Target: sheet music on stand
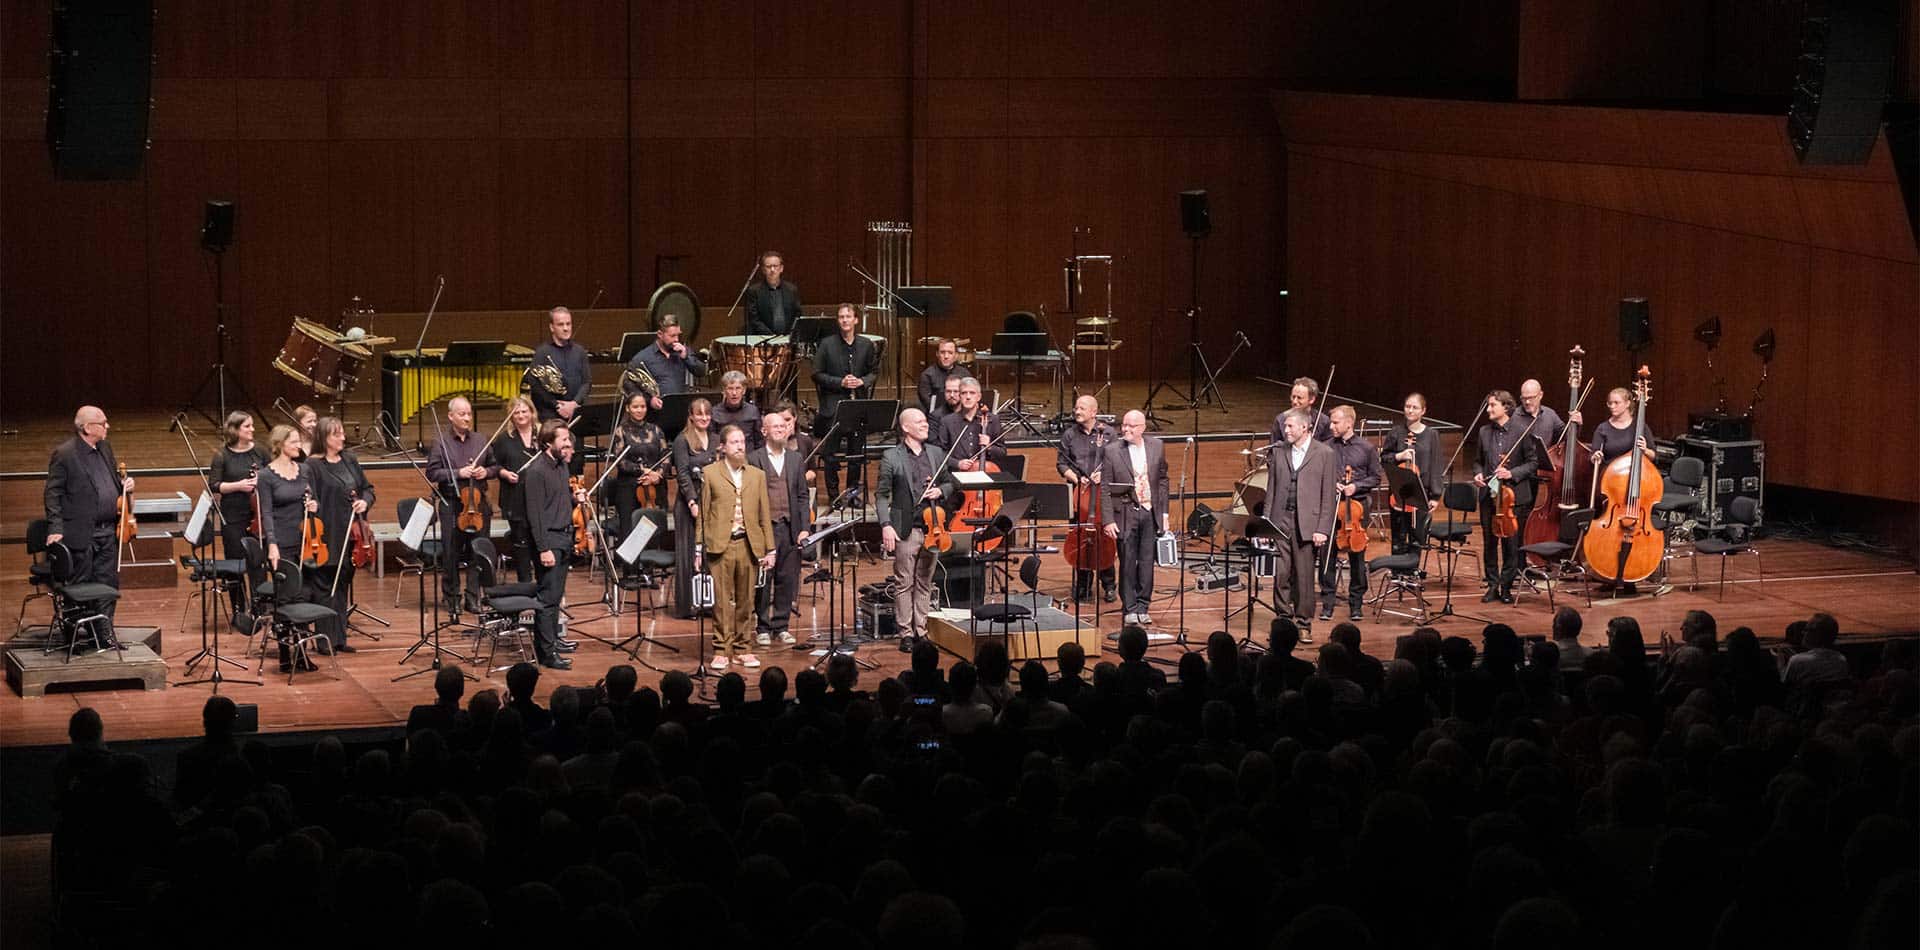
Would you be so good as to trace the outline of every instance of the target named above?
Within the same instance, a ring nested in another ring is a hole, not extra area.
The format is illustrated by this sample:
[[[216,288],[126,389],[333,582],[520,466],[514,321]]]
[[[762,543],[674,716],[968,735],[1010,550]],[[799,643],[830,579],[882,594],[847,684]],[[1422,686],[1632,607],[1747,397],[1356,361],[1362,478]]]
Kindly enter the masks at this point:
[[[202,490],[195,504],[183,535],[191,544],[193,539],[201,537],[210,516],[212,505],[211,494]]]
[[[634,563],[658,531],[658,526],[651,517],[640,517],[633,528],[618,547],[615,552],[622,562],[630,565]]]
[[[417,551],[425,538],[428,528],[436,513],[434,503],[426,499],[419,499],[413,510],[412,516],[402,530],[400,542],[408,548]]]

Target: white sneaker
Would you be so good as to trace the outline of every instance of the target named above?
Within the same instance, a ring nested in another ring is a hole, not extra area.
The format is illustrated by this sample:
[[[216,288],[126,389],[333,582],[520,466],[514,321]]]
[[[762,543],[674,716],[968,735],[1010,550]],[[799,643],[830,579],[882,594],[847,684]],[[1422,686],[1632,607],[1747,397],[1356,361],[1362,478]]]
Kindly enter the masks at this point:
[[[1154,622],[1150,615],[1143,612],[1138,615],[1138,623],[1144,626],[1151,626]]]
[[[1137,623],[1137,614],[1129,612],[1123,614],[1122,621],[1124,625],[1131,625]]]
[[[763,647],[770,646],[772,642],[768,633],[760,633],[756,635],[756,644]]]
[[[778,635],[779,642],[784,645],[791,645],[796,642],[795,637],[788,631],[783,630]]]
[[[756,668],[762,665],[760,661],[754,654],[740,654],[738,661],[743,667],[750,668]]]
[[[720,656],[716,656],[711,660],[709,665],[711,670],[718,671],[725,671],[729,665],[729,660],[725,655]]]

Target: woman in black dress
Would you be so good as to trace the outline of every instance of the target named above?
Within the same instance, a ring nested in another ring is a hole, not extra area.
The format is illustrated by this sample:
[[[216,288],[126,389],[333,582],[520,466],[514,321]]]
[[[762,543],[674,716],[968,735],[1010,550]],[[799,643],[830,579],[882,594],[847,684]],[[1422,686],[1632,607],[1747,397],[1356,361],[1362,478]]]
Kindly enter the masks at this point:
[[[508,424],[489,447],[490,458],[487,464],[498,467],[500,480],[499,500],[501,513],[506,517],[509,527],[508,538],[512,549],[518,581],[529,582],[534,579],[533,560],[538,555],[533,546],[520,483],[522,467],[539,451],[537,417],[531,402],[526,396],[516,396],[508,404]]]
[[[1631,392],[1624,388],[1613,388],[1608,394],[1606,403],[1610,418],[1594,428],[1591,439],[1592,451],[1591,461],[1603,471],[1615,459],[1625,454],[1636,445],[1634,405]],[[1652,456],[1648,444],[1652,437],[1650,431],[1636,443],[1640,450]]]
[[[262,504],[261,538],[266,550],[269,567],[277,570],[283,558],[298,563],[300,552],[302,521],[307,512],[317,510],[319,504],[313,499],[312,484],[307,464],[299,460],[304,450],[297,428],[282,424],[274,427],[269,435],[268,448],[271,459],[259,472],[256,489]],[[307,599],[304,585],[296,584],[283,591],[276,589],[274,597],[283,603]],[[280,645],[281,672],[290,672],[291,665],[289,645],[283,641]],[[314,668],[309,661],[303,661],[302,670]]]
[[[353,653],[356,648],[346,643],[346,617],[350,608],[353,568],[347,543],[350,523],[368,511],[375,499],[374,491],[353,453],[345,451],[345,431],[338,418],[324,416],[317,421],[314,450],[308,461],[318,510],[326,529],[327,566],[308,572],[308,583],[314,600],[334,609],[337,617],[318,626],[328,637],[334,652]]]
[[[702,397],[689,403],[688,424],[673,441],[673,465],[677,489],[673,520],[676,552],[676,565],[672,616],[682,619],[692,618],[691,591],[693,554],[698,528],[699,471],[716,460],[718,447],[710,437],[711,403]]]
[[[637,391],[626,397],[624,409],[616,425],[607,451],[609,458],[622,458],[615,473],[609,481],[612,505],[617,515],[613,543],[618,544],[631,529],[633,512],[640,507],[636,489],[647,485],[650,492],[659,492],[660,503],[652,507],[666,507],[664,490],[666,466],[657,464],[671,450],[658,426],[646,420],[649,398],[645,393]]]
[[[214,455],[209,466],[208,483],[217,495],[223,558],[244,561],[245,555],[242,542],[245,537],[259,535],[253,526],[258,473],[270,460],[266,449],[255,441],[255,424],[249,413],[234,410],[225,421],[226,442]],[[235,611],[250,611],[249,585],[236,582],[228,587],[229,602]],[[252,584],[258,584],[264,576],[250,577]],[[264,506],[259,513],[265,517]]]
[[[1420,472],[1418,480],[1426,492],[1426,511],[1417,512],[1419,524],[1425,524],[1441,502],[1444,483],[1443,462],[1441,458],[1439,432],[1423,421],[1427,406],[1423,394],[1415,392],[1407,395],[1403,404],[1405,421],[1394,426],[1386,436],[1381,453],[1383,466],[1416,466]],[[1413,551],[1416,513],[1401,510],[1396,499],[1389,509],[1393,554]],[[1411,435],[1412,445],[1407,444]]]

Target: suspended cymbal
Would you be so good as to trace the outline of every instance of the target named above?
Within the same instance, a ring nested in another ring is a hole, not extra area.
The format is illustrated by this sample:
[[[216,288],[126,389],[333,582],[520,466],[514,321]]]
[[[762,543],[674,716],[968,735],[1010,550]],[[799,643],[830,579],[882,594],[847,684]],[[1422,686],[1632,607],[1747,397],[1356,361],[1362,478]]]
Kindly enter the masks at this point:
[[[1078,319],[1074,322],[1079,326],[1106,326],[1116,324],[1118,321],[1112,318],[1100,317],[1088,317]]]

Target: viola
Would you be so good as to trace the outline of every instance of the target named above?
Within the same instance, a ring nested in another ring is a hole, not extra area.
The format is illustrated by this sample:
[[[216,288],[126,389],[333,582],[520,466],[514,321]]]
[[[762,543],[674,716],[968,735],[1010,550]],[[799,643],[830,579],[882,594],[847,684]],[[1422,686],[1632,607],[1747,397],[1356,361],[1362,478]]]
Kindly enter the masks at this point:
[[[247,530],[249,534],[256,538],[261,537],[262,525],[262,512],[257,480],[261,465],[256,461],[250,466],[249,479],[255,481],[256,488],[250,492],[251,498],[252,518]]]
[[[351,565],[357,569],[365,569],[372,566],[376,559],[376,549],[370,523],[365,511],[350,518],[348,537],[349,558]],[[358,491],[352,491],[349,497],[358,501]]]
[[[327,566],[330,558],[326,543],[326,527],[316,510],[304,514],[302,521],[300,561],[315,567]],[[311,501],[313,495],[309,492],[303,494],[303,511],[305,502]]]
[[[456,526],[462,533],[478,534],[485,530],[485,521],[483,511],[483,494],[477,480],[469,479],[459,492],[461,511],[456,519]]]
[[[1417,505],[1401,502],[1394,493],[1390,493],[1389,504],[1390,509],[1410,514],[1417,513],[1419,509]],[[1405,437],[1405,449],[1417,451],[1417,435],[1409,430]],[[1404,467],[1417,479],[1421,474],[1417,461],[1409,460]]]
[[[1654,463],[1638,445],[1645,438],[1644,413],[1650,399],[1650,370],[1644,365],[1637,371],[1634,389],[1637,404],[1634,447],[1608,464],[1596,487],[1606,499],[1605,511],[1591,523],[1582,545],[1590,573],[1618,584],[1644,580],[1661,564],[1665,549],[1665,532],[1654,524],[1652,508],[1664,494],[1664,483]]]
[[[124,490],[119,493],[118,503],[118,519],[116,534],[120,544],[128,546],[137,535],[137,525],[133,510],[133,500],[130,492]],[[117,467],[117,473],[123,482],[129,476],[125,462],[120,462]]]
[[[572,514],[572,523],[574,535],[573,553],[577,555],[591,555],[596,549],[596,541],[589,527],[593,517],[593,510],[590,503],[582,503],[574,507]],[[572,476],[569,480],[570,490],[575,493],[583,492],[585,488],[583,476]]]
[[[1335,546],[1339,552],[1365,552],[1368,541],[1365,519],[1365,506],[1358,498],[1349,496],[1337,504]],[[1351,485],[1353,481],[1352,466],[1345,467],[1343,484]]]
[[[923,548],[944,552],[950,550],[953,542],[947,523],[947,516],[944,506],[929,503],[920,510],[924,531]]]

